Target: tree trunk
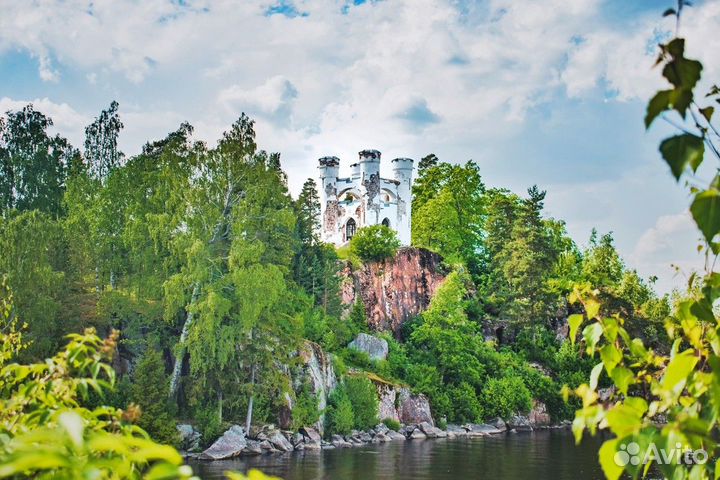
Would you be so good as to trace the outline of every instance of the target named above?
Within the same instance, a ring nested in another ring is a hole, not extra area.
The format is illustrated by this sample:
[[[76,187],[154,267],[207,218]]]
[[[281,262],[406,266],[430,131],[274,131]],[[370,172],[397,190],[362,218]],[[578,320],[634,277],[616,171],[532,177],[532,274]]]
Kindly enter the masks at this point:
[[[186,349],[185,344],[189,331],[194,319],[194,311],[189,311],[185,320],[178,345],[178,350],[176,354],[171,380],[169,394],[171,399],[176,397],[184,356]],[[200,293],[200,286],[197,282],[193,288],[193,290],[190,304],[191,308],[198,300]]]
[[[189,331],[194,319],[194,315],[192,308],[188,308],[188,313],[185,320],[178,345],[178,351],[176,355],[171,381],[169,395],[172,400],[176,397],[183,360],[186,350],[185,344]],[[227,221],[232,209],[232,186],[228,184],[228,188],[225,197],[221,219],[215,227],[212,237],[208,243],[212,244],[216,242],[222,237],[223,228]],[[201,286],[197,281],[194,285],[189,307],[193,306],[200,297]]]
[[[222,424],[223,414],[223,394],[221,389],[219,388],[217,393],[218,401],[218,418],[220,426]]]
[[[249,400],[248,405],[246,420],[246,435],[250,431],[250,427],[252,422],[253,407],[254,397],[255,371],[255,364],[251,368],[251,392]]]

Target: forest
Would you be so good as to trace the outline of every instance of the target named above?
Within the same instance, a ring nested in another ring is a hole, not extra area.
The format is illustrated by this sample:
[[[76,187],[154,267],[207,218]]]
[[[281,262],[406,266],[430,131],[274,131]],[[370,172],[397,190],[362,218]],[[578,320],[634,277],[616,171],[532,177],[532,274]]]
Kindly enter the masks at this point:
[[[51,135],[52,119],[30,106],[6,113],[0,122],[0,269],[2,276],[2,380],[3,395],[29,379],[35,382],[12,397],[2,417],[6,439],[22,432],[8,418],[39,402],[48,408],[48,392],[93,415],[94,426],[117,422],[121,431],[136,424],[161,443],[178,443],[177,422],[193,422],[207,446],[232,424],[258,425],[276,423],[288,397],[293,400],[293,428],[311,424],[324,414],[326,435],[371,427],[380,422],[372,379],[403,385],[427,397],[440,427],[529,412],[535,399],[544,402],[554,422],[575,418],[574,432],[609,427],[618,437],[660,435],[650,418],[659,412],[669,416],[675,437],[663,430],[666,441],[706,442],[719,413],[717,407],[702,409],[703,395],[717,395],[718,344],[713,303],[718,293],[717,274],[691,276],[687,291],[659,297],[653,290],[653,278],[643,279],[618,255],[611,233],[595,232],[581,244],[568,236],[563,220],[546,217],[542,209],[546,192],[536,185],[520,194],[486,184],[476,163],[426,156],[418,162],[412,202],[412,246],[440,254],[446,277],[425,311],[404,325],[399,335],[370,331],[364,304],[342,305],[342,268],[391,261],[400,246],[391,229],[381,226],[360,229],[346,250],[321,243],[316,233],[320,208],[315,180],[308,179],[296,199],[290,195],[280,156],[257,146],[254,122],[243,113],[214,146],[193,138],[193,126],[184,123],[162,140],[145,143],[140,154],[128,157],[117,146],[124,125],[115,101],[86,128],[85,144],[79,149],[59,135]],[[663,75],[672,86],[649,102],[647,126],[663,111],[692,112],[692,92],[703,68],[685,57],[681,38],[662,46]],[[297,351],[309,340],[329,355],[340,381],[322,412],[308,385],[294,385],[282,371],[298,362]],[[667,139],[660,150],[676,177],[699,166],[697,142],[704,143],[708,128],[700,136],[688,133]],[[712,252],[717,249],[716,180],[706,190],[695,190],[691,211]],[[373,360],[347,346],[361,332],[380,334],[390,345],[387,360]],[[603,458],[617,449],[617,439],[603,445],[600,458],[608,478],[620,477]],[[613,385],[618,403],[600,403],[596,389]],[[49,417],[47,411],[26,421],[43,425]],[[74,368],[91,380],[66,378]],[[580,342],[575,342],[579,327],[587,321]],[[659,400],[648,410],[649,391]],[[698,110],[710,123],[712,109]]]

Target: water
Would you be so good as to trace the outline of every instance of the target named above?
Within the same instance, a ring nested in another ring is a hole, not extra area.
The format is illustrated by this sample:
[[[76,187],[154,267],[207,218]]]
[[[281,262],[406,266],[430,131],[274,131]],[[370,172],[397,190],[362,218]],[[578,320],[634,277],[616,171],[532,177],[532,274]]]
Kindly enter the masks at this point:
[[[575,446],[571,432],[567,430],[548,430],[529,433],[523,433],[474,438],[443,439],[397,442],[353,448],[268,455],[213,462],[197,462],[192,464],[196,473],[203,479],[223,478],[223,471],[234,470],[245,472],[252,467],[287,480],[366,480],[373,479],[418,480],[496,479],[501,480],[551,480],[604,479],[597,460],[597,452],[602,442],[601,438],[586,438],[580,446]]]

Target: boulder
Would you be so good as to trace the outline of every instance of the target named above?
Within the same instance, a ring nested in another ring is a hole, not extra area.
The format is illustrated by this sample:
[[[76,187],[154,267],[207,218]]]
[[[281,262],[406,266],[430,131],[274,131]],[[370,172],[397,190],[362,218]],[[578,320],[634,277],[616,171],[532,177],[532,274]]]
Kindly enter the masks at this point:
[[[321,436],[315,428],[309,427],[301,427],[298,432],[305,438],[304,443],[315,443],[320,444],[322,440]]]
[[[404,388],[400,390],[399,399],[398,417],[401,423],[410,424],[417,424],[426,422],[434,426],[434,421],[431,414],[430,403],[426,396],[421,394],[417,395],[412,395],[408,389]]]
[[[255,440],[248,440],[246,447],[242,450],[242,454],[250,456],[251,455],[259,455],[263,453],[262,449],[260,447],[260,442]]]
[[[268,441],[278,450],[282,452],[286,452],[293,451],[294,447],[280,431],[276,431],[271,435],[269,436]]]
[[[297,449],[298,446],[303,444],[304,440],[304,437],[300,432],[296,433],[292,436],[291,442],[296,449]]]
[[[377,391],[378,397],[378,417],[383,420],[388,418],[399,422],[399,418],[396,404],[398,399],[398,387],[389,383],[377,381],[373,381]]]
[[[513,415],[507,422],[508,428],[517,432],[521,432],[532,431],[532,426],[528,417],[523,415]]]
[[[398,432],[391,430],[389,430],[386,434],[390,441],[406,440],[406,436]]]
[[[180,436],[180,449],[189,452],[197,451],[200,447],[200,441],[202,436],[191,424],[180,424],[176,426]]]
[[[337,447],[330,442],[323,441],[321,444],[321,449],[324,450],[330,449],[334,449]]]
[[[508,428],[506,423],[503,419],[499,417],[495,417],[494,419],[488,421],[487,423],[490,425],[495,426],[499,431],[503,432],[507,431]]]
[[[260,448],[263,453],[273,453],[277,451],[271,443],[267,440],[262,440],[264,441],[260,441],[259,446]]]
[[[386,340],[364,333],[359,333],[355,339],[348,344],[348,347],[355,350],[366,353],[371,360],[377,361],[386,359],[388,354],[388,344]]]
[[[374,443],[383,443],[387,442],[391,440],[385,433],[377,433],[372,439],[373,444]]]
[[[346,448],[353,447],[351,443],[346,441],[341,435],[332,435],[331,442],[336,448]]]
[[[417,428],[413,430],[413,432],[409,435],[408,439],[413,440],[419,440],[426,439],[427,435],[418,428]]]
[[[529,423],[533,428],[549,426],[551,423],[551,419],[549,414],[544,403],[533,399],[533,405],[531,410],[528,416]]]
[[[448,424],[446,428],[446,430],[449,436],[467,436],[468,432],[468,430],[462,426],[452,424]]]
[[[389,429],[386,425],[381,423],[376,426],[375,426],[373,430],[375,434],[386,434],[389,430]]]
[[[427,422],[421,422],[417,427],[429,438],[438,438],[443,437],[443,438],[447,436],[446,432],[442,431],[442,430],[431,425]]]
[[[469,434],[492,435],[498,434],[504,432],[501,430],[495,426],[490,424],[468,424],[467,427]]]
[[[199,458],[207,460],[217,460],[231,458],[240,455],[247,445],[244,429],[238,425],[234,425],[229,429],[207,449],[201,454]]]

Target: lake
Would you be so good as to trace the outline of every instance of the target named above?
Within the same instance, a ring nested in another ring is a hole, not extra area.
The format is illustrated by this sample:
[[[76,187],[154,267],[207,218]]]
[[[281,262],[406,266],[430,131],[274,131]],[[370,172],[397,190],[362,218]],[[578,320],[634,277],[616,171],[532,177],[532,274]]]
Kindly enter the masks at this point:
[[[530,433],[522,433],[473,438],[442,439],[396,442],[343,449],[295,452],[279,455],[268,455],[213,462],[191,462],[196,473],[203,479],[223,478],[223,472],[230,470],[246,471],[251,468],[257,468],[268,474],[279,476],[286,480],[323,480],[327,479],[352,480],[388,479],[399,480],[450,480],[483,478],[503,480],[535,480],[548,479],[557,480],[600,479],[604,478],[597,460],[597,452],[602,442],[601,438],[586,438],[580,446],[575,446],[572,434],[569,430],[544,430]]]

